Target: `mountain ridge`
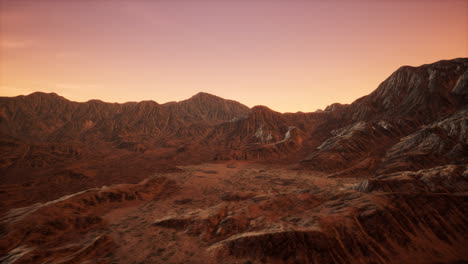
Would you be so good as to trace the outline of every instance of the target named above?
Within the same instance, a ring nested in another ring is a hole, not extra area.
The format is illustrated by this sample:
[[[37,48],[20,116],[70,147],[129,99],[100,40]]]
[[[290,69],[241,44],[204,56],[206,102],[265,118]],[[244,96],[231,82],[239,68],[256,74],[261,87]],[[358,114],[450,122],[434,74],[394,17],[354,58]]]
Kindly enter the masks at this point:
[[[69,140],[90,144],[107,143],[119,147],[139,145],[139,151],[162,146],[193,145],[203,142],[213,154],[208,160],[221,153],[229,159],[231,150],[226,149],[226,141],[229,148],[242,152],[239,156],[267,158],[270,152],[276,158],[303,151],[302,156],[338,155],[350,162],[350,157],[343,156],[343,151],[333,154],[333,150],[326,148],[317,149],[327,140],[333,140],[333,131],[339,129],[356,129],[361,126],[366,139],[368,130],[383,127],[381,138],[389,138],[384,133],[390,133],[395,138],[412,133],[422,126],[451,115],[465,106],[468,102],[462,95],[467,94],[468,72],[468,59],[458,58],[453,60],[444,60],[416,67],[402,66],[380,84],[375,91],[354,101],[350,104],[332,104],[323,111],[303,113],[279,113],[265,106],[255,106],[250,108],[240,103],[203,92],[198,93],[185,100],[161,104],[151,100],[138,102],[116,103],[108,103],[98,100],[90,100],[83,103],[71,101],[54,93],[35,92],[27,96],[7,97],[0,97],[0,131],[2,135],[30,142],[65,142]],[[295,127],[300,139],[285,141],[281,143],[291,143],[295,148],[286,147],[287,151],[278,151],[273,143],[282,141],[290,127]],[[304,153],[312,148],[312,155]],[[366,122],[360,125],[352,125],[357,122]],[[349,166],[348,162],[344,162],[342,166]],[[387,144],[394,144],[393,140]]]
[[[24,263],[47,262],[64,262],[139,263],[145,260],[162,263],[273,263],[412,263],[415,259],[423,262],[462,263],[468,261],[466,249],[468,170],[468,58],[437,62],[419,67],[401,67],[380,84],[373,92],[349,104],[332,104],[323,111],[304,113],[279,113],[265,106],[248,107],[237,102],[201,92],[183,101],[162,104],[152,101],[110,103],[94,100],[82,103],[70,101],[56,94],[37,93],[12,98],[0,97],[0,208],[0,261]]]

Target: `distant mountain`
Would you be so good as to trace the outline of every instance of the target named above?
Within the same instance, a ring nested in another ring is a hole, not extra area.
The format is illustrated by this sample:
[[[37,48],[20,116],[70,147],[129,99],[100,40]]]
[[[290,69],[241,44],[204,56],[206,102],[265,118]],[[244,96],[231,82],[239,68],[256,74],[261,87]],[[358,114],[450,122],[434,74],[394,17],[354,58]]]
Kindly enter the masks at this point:
[[[39,141],[45,142],[50,141],[63,141],[64,137],[71,140],[86,140],[86,136],[91,134],[107,138],[111,135],[134,134],[157,134],[173,132],[180,128],[196,124],[202,124],[208,126],[226,122],[246,115],[249,109],[242,104],[204,93],[200,93],[187,100],[175,103],[169,103],[161,105],[153,101],[134,102],[121,104],[104,102],[96,100],[80,103],[69,101],[53,93],[49,94],[38,92],[25,96],[20,96],[12,98],[0,98],[1,110],[1,119],[0,124],[2,133],[24,140]]]

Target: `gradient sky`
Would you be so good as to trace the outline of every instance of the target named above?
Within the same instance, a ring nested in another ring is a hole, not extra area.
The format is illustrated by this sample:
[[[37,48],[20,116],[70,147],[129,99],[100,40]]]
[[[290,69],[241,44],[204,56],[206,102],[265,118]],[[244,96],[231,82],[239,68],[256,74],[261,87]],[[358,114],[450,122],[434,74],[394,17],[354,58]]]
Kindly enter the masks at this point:
[[[403,65],[415,66],[440,60],[468,56],[468,0],[431,0],[305,1],[244,0],[222,1],[116,1],[72,1],[44,0],[38,1],[0,0],[0,96],[14,96],[38,91],[55,92],[77,102],[95,99],[111,102],[153,100],[160,103],[183,100],[201,91],[236,100],[249,106],[264,105],[281,112],[314,111],[335,102],[348,103],[372,91],[397,68]]]

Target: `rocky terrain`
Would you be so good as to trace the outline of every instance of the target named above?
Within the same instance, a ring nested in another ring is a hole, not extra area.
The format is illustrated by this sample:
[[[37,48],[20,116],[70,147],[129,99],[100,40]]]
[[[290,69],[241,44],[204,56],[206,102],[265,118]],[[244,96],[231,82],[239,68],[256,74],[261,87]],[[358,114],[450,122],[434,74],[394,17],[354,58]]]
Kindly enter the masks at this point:
[[[468,261],[467,241],[468,141],[468,59],[461,58],[415,67],[403,66],[390,76],[373,92],[348,105],[332,104],[322,111],[307,113],[279,113],[263,106],[248,107],[210,94],[200,93],[184,101],[161,104],[151,101],[115,104],[92,100],[84,103],[72,102],[56,94],[36,93],[25,96],[0,98],[0,237],[0,262],[5,263],[463,263]]]

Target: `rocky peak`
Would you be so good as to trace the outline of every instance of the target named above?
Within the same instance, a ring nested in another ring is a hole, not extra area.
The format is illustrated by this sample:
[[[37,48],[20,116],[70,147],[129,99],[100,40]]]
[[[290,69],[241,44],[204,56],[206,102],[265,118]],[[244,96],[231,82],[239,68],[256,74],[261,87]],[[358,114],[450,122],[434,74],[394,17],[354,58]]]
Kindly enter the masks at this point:
[[[219,99],[224,100],[221,97],[204,92],[198,92],[198,93],[189,98],[188,100],[212,100],[216,99],[219,100]]]
[[[442,61],[417,67],[405,66],[401,67],[380,84],[378,88],[369,95],[359,99],[352,103],[348,110],[347,118],[356,121],[387,117],[393,118],[402,117],[414,119],[418,119],[426,123],[442,117],[447,114],[456,111],[463,103],[460,97],[455,94],[465,94],[466,87],[464,74],[468,69],[468,59],[457,59],[448,61]]]
[[[202,92],[201,92],[188,99],[177,103],[165,104],[167,110],[172,114],[177,114],[187,121],[192,120],[202,120],[217,123],[230,121],[230,120],[246,116],[249,111],[248,107],[242,104],[232,100],[228,100],[217,96]]]
[[[37,91],[39,92],[34,92],[24,97],[33,98],[64,98],[53,92],[49,93],[43,92]]]

